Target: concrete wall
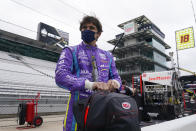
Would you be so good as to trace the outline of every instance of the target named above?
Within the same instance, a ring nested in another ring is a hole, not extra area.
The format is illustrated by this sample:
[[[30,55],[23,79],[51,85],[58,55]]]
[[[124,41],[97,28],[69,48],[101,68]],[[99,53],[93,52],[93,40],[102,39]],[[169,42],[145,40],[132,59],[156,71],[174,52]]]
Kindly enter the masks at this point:
[[[165,122],[158,124],[157,124],[150,126],[144,127],[143,126],[142,131],[195,131],[196,129],[196,115],[192,115],[190,116],[189,116],[173,120]]]
[[[68,104],[38,104],[38,113],[45,113],[60,112],[64,112],[66,109],[66,105]],[[0,105],[0,115],[11,114],[16,114],[18,111],[18,105],[14,104],[16,105]]]

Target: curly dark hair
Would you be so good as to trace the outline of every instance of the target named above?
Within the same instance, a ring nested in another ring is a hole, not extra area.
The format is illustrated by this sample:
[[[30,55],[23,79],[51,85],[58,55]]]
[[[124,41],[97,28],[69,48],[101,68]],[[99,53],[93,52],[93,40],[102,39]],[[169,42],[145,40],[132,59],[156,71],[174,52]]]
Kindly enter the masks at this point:
[[[89,16],[87,15],[86,17],[85,15],[80,23],[80,32],[82,29],[83,25],[90,23],[94,24],[97,28],[98,32],[98,33],[103,32],[102,27],[102,25],[98,19],[99,18],[97,18],[93,16]]]

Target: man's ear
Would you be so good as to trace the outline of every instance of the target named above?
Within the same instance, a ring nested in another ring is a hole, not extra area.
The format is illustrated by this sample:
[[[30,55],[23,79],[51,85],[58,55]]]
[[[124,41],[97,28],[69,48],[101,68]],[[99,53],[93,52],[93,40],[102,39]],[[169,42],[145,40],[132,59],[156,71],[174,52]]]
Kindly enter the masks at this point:
[[[102,32],[97,32],[97,37],[96,39],[97,41],[100,36]]]
[[[96,33],[100,36],[102,32],[101,32]]]

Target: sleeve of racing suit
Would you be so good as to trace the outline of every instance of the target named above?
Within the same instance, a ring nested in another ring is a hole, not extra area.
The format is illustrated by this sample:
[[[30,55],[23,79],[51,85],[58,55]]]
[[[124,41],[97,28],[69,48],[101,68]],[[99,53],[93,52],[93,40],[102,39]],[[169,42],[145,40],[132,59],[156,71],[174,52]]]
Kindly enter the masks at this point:
[[[115,62],[112,55],[110,53],[111,56],[110,61],[111,65],[110,66],[109,79],[111,79],[115,81],[115,82],[119,82],[120,86],[119,90],[121,90],[121,84],[122,86],[121,79],[116,68]]]
[[[70,91],[83,90],[85,89],[85,78],[77,77],[77,76],[73,74],[74,65],[73,64],[73,57],[72,52],[70,48],[65,48],[61,53],[60,57],[57,64],[55,72],[55,80],[57,85],[62,88],[67,89]]]

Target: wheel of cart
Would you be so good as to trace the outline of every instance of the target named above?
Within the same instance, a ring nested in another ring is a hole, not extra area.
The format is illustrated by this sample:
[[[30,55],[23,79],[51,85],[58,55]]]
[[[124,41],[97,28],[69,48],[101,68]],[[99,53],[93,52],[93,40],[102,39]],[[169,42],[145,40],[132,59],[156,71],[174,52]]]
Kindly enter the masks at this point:
[[[35,117],[34,118],[33,123],[35,127],[38,127],[42,125],[43,121],[42,117],[38,116],[37,116]]]

